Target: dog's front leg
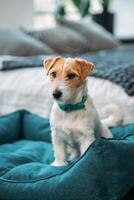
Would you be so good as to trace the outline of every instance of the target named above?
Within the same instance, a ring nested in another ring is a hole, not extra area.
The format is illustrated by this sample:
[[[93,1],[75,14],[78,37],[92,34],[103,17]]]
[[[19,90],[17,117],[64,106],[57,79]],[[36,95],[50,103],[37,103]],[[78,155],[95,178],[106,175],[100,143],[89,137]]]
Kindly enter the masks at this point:
[[[80,147],[80,152],[82,156],[87,149],[95,140],[94,131],[91,131],[87,133],[83,133],[83,137],[81,139],[80,144],[81,142]]]
[[[54,151],[54,155],[55,159],[53,163],[50,165],[56,166],[60,166],[67,165],[66,156],[66,146],[64,142],[60,136],[59,138],[60,134],[61,133],[56,133],[56,131],[53,131],[52,134],[52,140]]]

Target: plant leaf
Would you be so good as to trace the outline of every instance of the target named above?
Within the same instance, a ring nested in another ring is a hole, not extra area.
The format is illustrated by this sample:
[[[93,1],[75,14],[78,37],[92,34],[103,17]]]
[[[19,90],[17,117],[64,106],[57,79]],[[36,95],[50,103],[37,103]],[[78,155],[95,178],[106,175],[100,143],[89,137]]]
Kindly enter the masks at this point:
[[[63,18],[66,14],[65,7],[63,6],[58,6],[55,12],[55,17],[58,18]]]
[[[84,17],[90,12],[88,12],[90,5],[90,0],[72,0],[72,1],[79,11],[82,17]]]
[[[88,11],[90,6],[90,1],[88,0],[82,0],[81,3],[80,8],[81,16],[84,17],[88,14],[90,13]]]
[[[80,10],[81,2],[81,0],[72,0],[72,1],[76,7]]]
[[[109,0],[103,0],[102,3],[103,7],[103,11],[104,11],[108,12],[109,4]]]

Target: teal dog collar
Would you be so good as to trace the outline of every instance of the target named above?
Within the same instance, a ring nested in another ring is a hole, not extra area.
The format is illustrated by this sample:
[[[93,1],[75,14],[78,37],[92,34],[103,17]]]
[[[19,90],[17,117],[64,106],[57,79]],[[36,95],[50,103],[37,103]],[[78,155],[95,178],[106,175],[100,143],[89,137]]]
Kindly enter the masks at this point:
[[[85,101],[87,100],[87,96],[83,96],[82,100],[81,101],[81,102],[74,104],[68,104],[62,103],[58,103],[58,107],[59,106],[61,110],[68,112],[74,111],[77,110],[84,109],[85,107]]]

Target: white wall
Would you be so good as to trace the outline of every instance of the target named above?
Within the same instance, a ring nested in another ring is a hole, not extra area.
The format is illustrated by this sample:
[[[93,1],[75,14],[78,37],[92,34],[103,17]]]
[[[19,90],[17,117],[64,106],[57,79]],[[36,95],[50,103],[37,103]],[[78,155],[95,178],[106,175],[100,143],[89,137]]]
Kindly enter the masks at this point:
[[[33,23],[34,13],[33,14],[34,9],[33,0],[0,0],[0,26],[11,26],[15,27],[18,26],[22,26],[31,29],[33,27]]]
[[[111,5],[111,10],[116,14],[115,18],[116,16],[115,32],[116,36],[120,37],[121,38],[132,38],[130,37],[134,38],[134,0],[112,0],[110,1]]]

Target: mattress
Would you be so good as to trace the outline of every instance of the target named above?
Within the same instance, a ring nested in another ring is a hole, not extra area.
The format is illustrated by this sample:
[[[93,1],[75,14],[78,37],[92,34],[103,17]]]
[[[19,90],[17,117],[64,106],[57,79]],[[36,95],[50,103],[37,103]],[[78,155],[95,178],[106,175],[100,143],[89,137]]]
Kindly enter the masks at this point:
[[[45,117],[49,117],[53,101],[51,96],[50,87],[50,83],[47,77],[43,68],[26,68],[28,69],[23,69],[1,72],[0,73],[0,113],[1,115],[9,113],[15,111],[19,109],[25,109],[41,116]],[[124,91],[122,87],[107,80],[102,79],[93,77],[88,77],[88,86],[89,94],[93,100],[96,108],[101,117],[102,115],[101,111],[104,106],[108,104],[115,103],[119,105],[122,109],[124,113],[124,122],[125,124],[134,122],[134,97],[130,96]]]

